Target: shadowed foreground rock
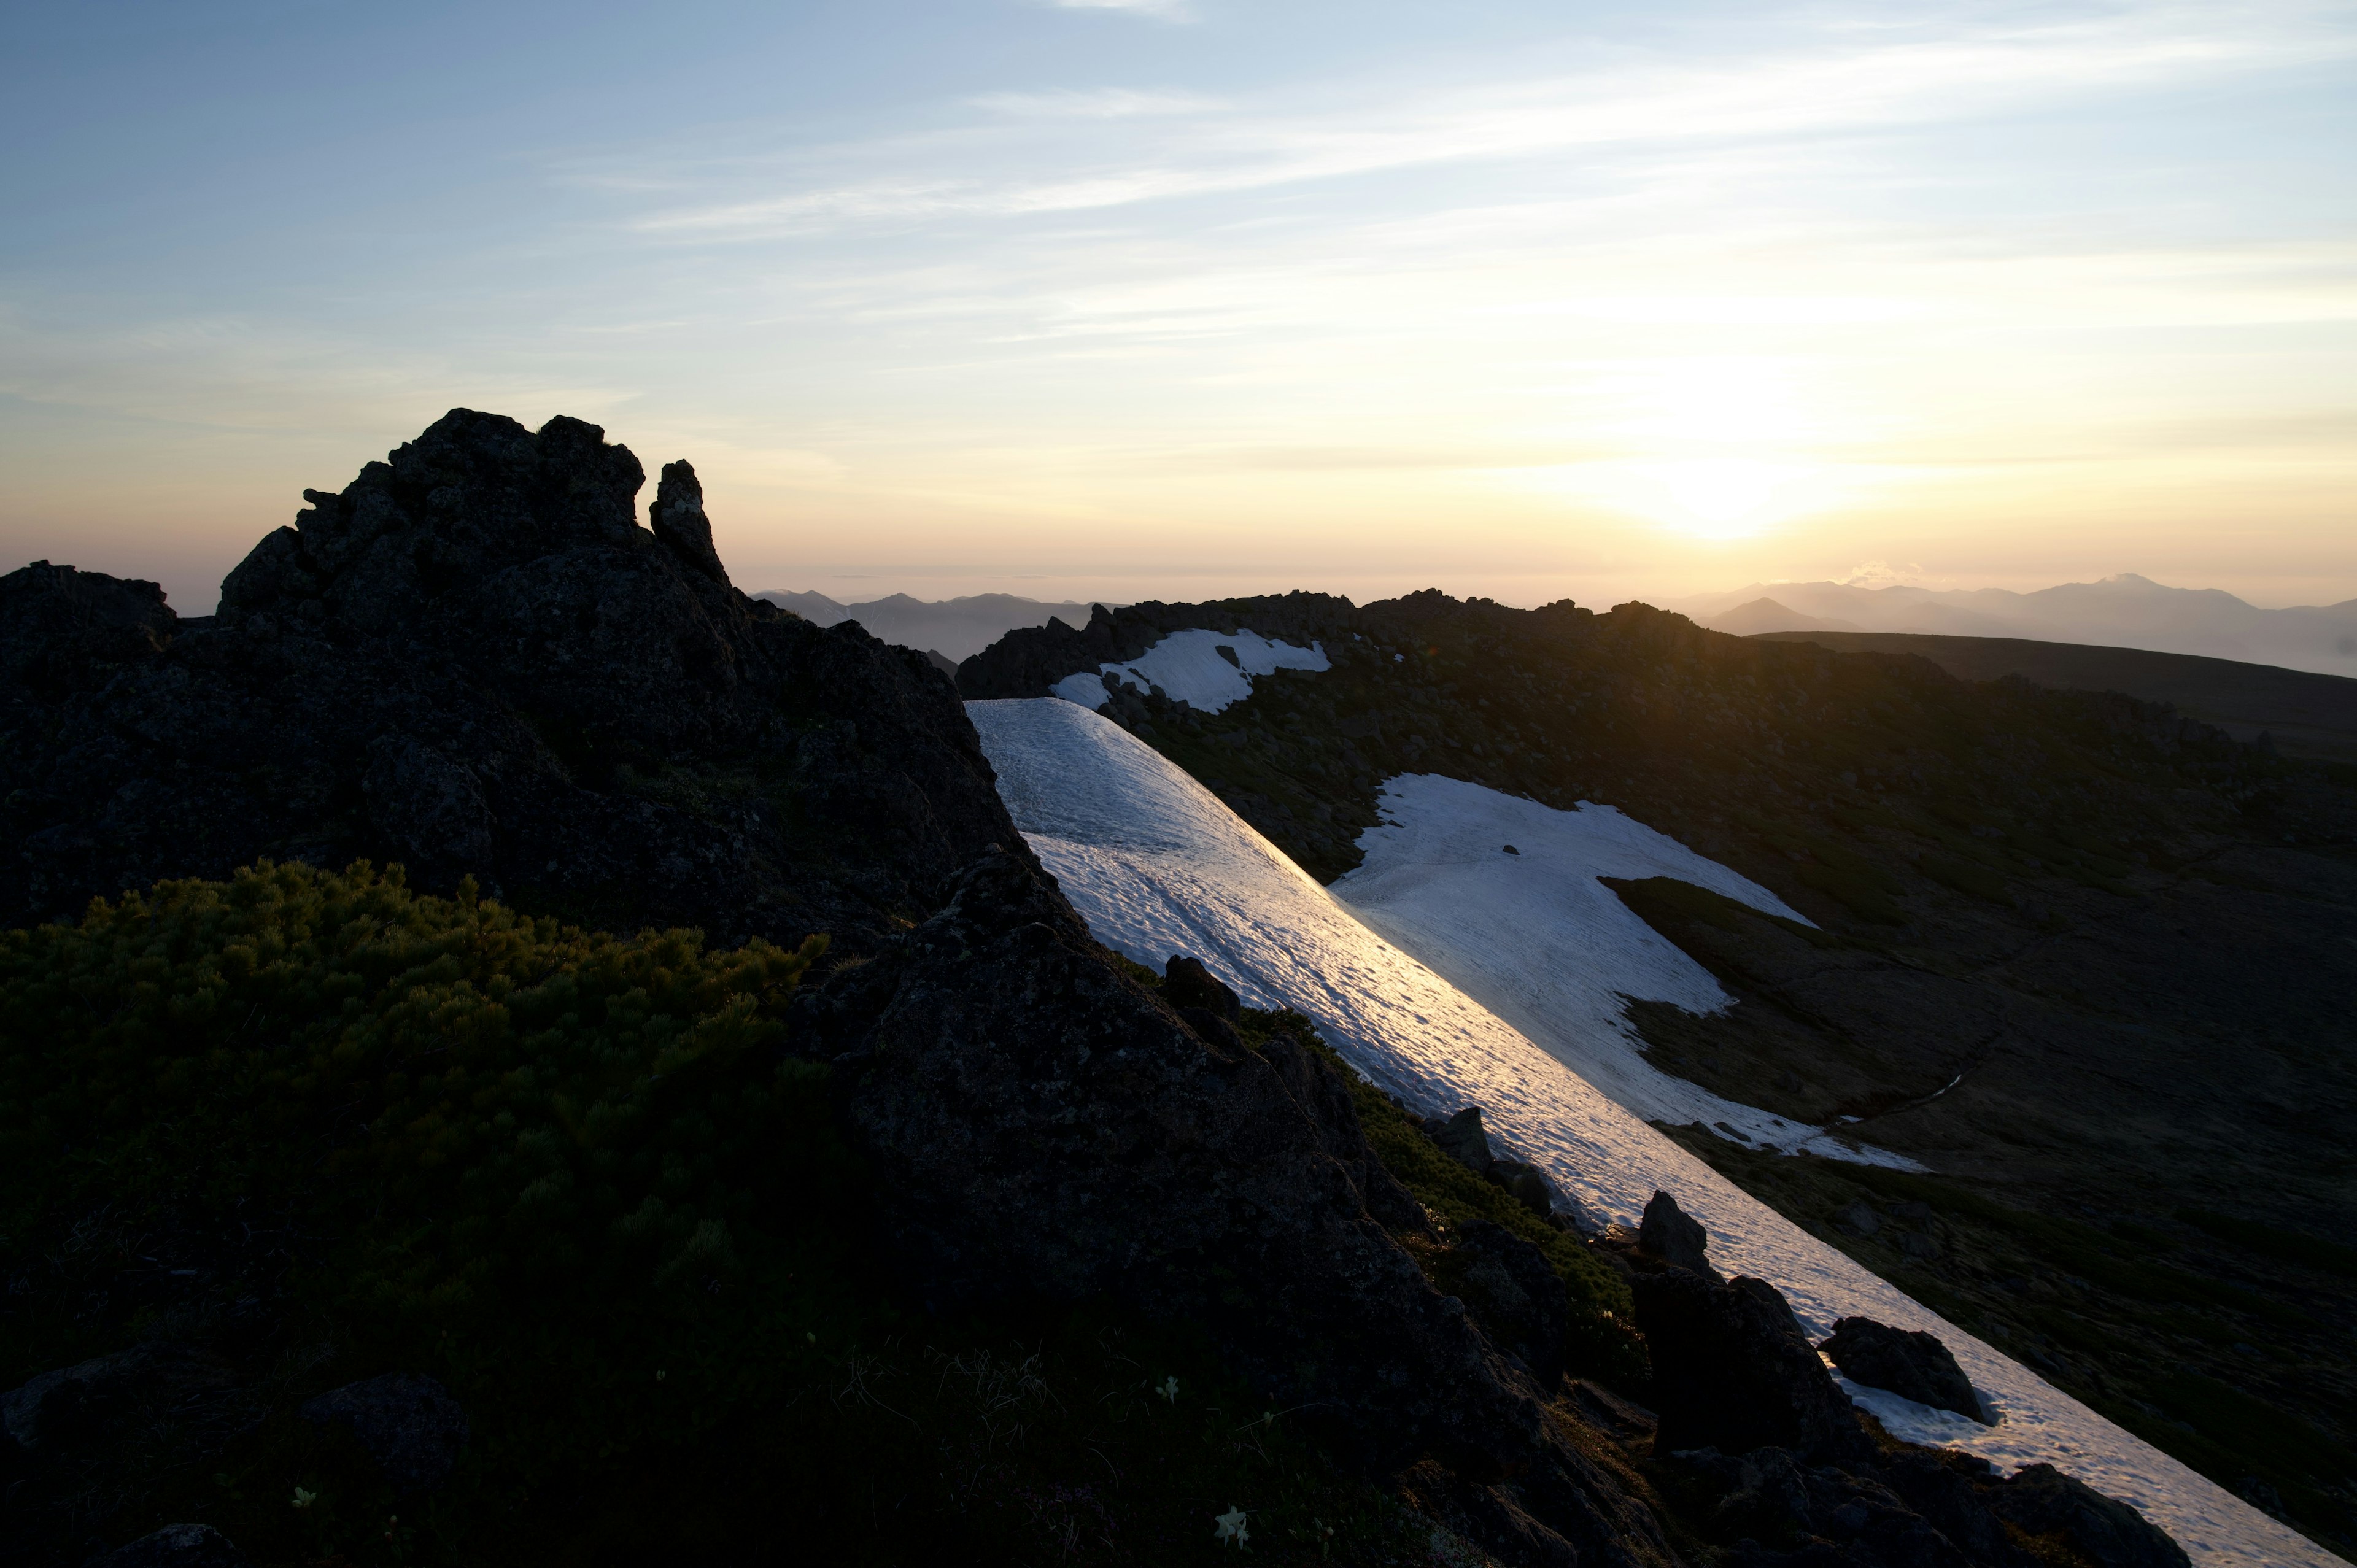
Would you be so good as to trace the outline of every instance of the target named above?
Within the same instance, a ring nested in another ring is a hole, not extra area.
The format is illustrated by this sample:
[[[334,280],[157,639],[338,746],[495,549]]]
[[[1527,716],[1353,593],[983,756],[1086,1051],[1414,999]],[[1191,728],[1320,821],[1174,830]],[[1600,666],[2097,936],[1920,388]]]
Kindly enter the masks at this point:
[[[447,1480],[470,1433],[464,1411],[438,1380],[420,1374],[386,1374],[336,1389],[305,1402],[299,1412],[306,1420],[319,1425],[342,1425],[350,1431],[399,1495],[434,1490]]]
[[[77,914],[87,900],[186,875],[221,875],[266,855],[338,868],[356,856],[405,863],[418,885],[445,891],[468,874],[511,902],[610,928],[694,923],[724,940],[759,934],[789,942],[823,929],[851,948],[938,903],[945,876],[992,842],[1017,843],[952,684],[922,655],[882,645],[852,625],[823,630],[729,586],[690,466],[666,467],[649,530],[632,513],[641,465],[593,424],[559,417],[536,434],[504,417],[458,410],[336,493],[306,491],[311,508],[263,540],[224,582],[219,616],[182,621],[156,585],[39,564],[0,577],[0,927]]]
[[[1655,1446],[1662,1454],[1708,1447],[1734,1453],[1769,1445],[1828,1458],[1859,1455],[1871,1450],[1852,1407],[1819,1359],[1781,1294],[1766,1282],[1746,1276],[1717,1283],[1684,1269],[1670,1268],[1632,1279],[1638,1325],[1652,1348],[1660,1426]]]
[[[1283,1036],[1260,1053],[1208,1041],[1116,970],[1055,890],[1013,855],[994,854],[963,873],[950,907],[804,1004],[805,1037],[845,1048],[847,1122],[891,1183],[899,1242],[918,1283],[945,1303],[1036,1294],[1064,1300],[1110,1296],[1160,1318],[1200,1322],[1271,1395],[1316,1412],[1330,1437],[1405,1482],[1437,1514],[1513,1564],[1659,1563],[1673,1560],[1656,1521],[1576,1446],[1556,1413],[1469,1319],[1462,1303],[1436,1293],[1384,1227],[1422,1228],[1421,1210],[1368,1152],[1346,1087],[1320,1059]]]

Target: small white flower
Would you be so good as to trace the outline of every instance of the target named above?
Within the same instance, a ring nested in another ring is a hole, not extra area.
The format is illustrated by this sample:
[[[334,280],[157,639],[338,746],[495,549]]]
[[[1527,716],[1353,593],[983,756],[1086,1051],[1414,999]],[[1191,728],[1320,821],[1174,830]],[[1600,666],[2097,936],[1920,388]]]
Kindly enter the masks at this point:
[[[317,1494],[314,1491],[297,1486],[293,1488],[292,1506],[297,1509],[308,1509],[317,1499]]]
[[[1178,1383],[1175,1376],[1171,1374],[1157,1391],[1167,1402],[1174,1402],[1178,1396]]]
[[[1215,1543],[1232,1542],[1240,1547],[1246,1545],[1249,1540],[1246,1513],[1232,1505],[1230,1512],[1215,1517]]]

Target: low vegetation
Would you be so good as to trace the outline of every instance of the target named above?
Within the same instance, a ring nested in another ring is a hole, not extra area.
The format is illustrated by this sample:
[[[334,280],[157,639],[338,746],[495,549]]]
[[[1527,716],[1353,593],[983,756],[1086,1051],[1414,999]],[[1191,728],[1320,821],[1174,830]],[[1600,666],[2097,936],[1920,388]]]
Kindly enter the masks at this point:
[[[834,1134],[826,1069],[791,1051],[784,1003],[824,943],[713,951],[694,930],[605,936],[476,897],[428,898],[364,863],[338,875],[264,864],[225,882],[173,881],[59,924],[0,935],[0,1255],[8,1283],[0,1388],[137,1343],[177,1346],[211,1369],[203,1409],[34,1476],[16,1517],[61,1553],[182,1519],[213,1523],[261,1563],[640,1561],[649,1552],[787,1550],[839,1562],[1154,1563],[1200,1560],[1221,1515],[1242,1509],[1259,1561],[1426,1561],[1432,1530],[1254,1397],[1183,1325],[1147,1326],[1108,1308],[1013,1305],[973,1317],[929,1315],[888,1272],[871,1205],[880,1181]],[[1567,1283],[1576,1367],[1636,1387],[1645,1369],[1618,1279],[1535,1215],[1440,1155],[1399,1108],[1361,1082],[1358,1101],[1380,1155],[1445,1225],[1489,1218],[1541,1245]],[[468,1409],[474,1434],[455,1477],[431,1497],[397,1498],[351,1440],[295,1413],[311,1394],[392,1369],[432,1374]],[[1297,1016],[1247,1013],[1247,1041],[1310,1028]]]

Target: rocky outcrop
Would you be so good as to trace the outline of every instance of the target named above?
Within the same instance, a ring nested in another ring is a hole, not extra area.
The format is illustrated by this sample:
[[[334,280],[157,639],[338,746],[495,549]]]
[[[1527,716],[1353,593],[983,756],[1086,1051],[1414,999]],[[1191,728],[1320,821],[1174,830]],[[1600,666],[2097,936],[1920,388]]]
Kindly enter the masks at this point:
[[[1347,633],[1359,622],[1351,601],[1340,596],[1297,591],[1289,594],[1193,604],[1139,603],[1114,611],[1094,605],[1087,626],[1076,628],[1052,617],[1045,627],[1016,628],[958,667],[958,691],[968,699],[1039,697],[1062,678],[1110,662],[1135,659],[1174,631],[1199,628],[1231,633],[1246,628],[1274,639],[1301,642]]]
[[[508,419],[460,409],[335,493],[306,491],[309,510],[264,539],[224,582],[218,617],[179,620],[155,586],[39,564],[0,578],[0,925],[72,915],[88,900],[180,875],[218,875],[264,856],[338,866],[357,856],[405,863],[414,881],[446,890],[468,875],[511,901],[600,925],[694,924],[722,939],[831,931],[852,950],[939,901],[945,876],[993,842],[1018,844],[951,682],[921,655],[883,645],[851,626],[823,630],[729,586],[690,465],[666,467],[646,528],[632,514],[641,465],[594,425],[560,417],[534,433]]]
[[[1656,1189],[1642,1213],[1636,1244],[1639,1251],[1676,1268],[1683,1268],[1715,1281],[1721,1277],[1706,1260],[1707,1232],[1702,1225],[1681,1210],[1671,1194]]]
[[[1937,1408],[1948,1410],[1984,1422],[1987,1420],[1967,1379],[1946,1346],[1928,1331],[1905,1331],[1863,1317],[1846,1317],[1835,1323],[1834,1334],[1818,1348],[1852,1380]]]
[[[1834,1382],[1781,1294],[1765,1281],[1744,1276],[1718,1283],[1680,1267],[1635,1276],[1632,1285],[1638,1326],[1651,1347],[1660,1424],[1655,1447],[1663,1454],[1706,1447],[1735,1454],[1770,1445],[1816,1457],[1853,1456],[1871,1450],[1853,1407]]]
[[[1281,1035],[1257,1052],[1205,1038],[1110,962],[1055,890],[1021,860],[987,855],[962,875],[950,906],[865,963],[841,972],[802,1004],[801,1039],[837,1055],[846,1122],[889,1184],[892,1222],[913,1283],[943,1305],[1021,1295],[1120,1300],[1155,1317],[1203,1324],[1262,1388],[1318,1421],[1333,1441],[1382,1470],[1405,1473],[1491,1551],[1514,1563],[1660,1563],[1670,1557],[1655,1520],[1583,1453],[1539,1391],[1469,1318],[1464,1302],[1435,1292],[1385,1225],[1422,1228],[1421,1210],[1367,1150],[1347,1088],[1323,1060]],[[1490,1258],[1512,1283],[1525,1261],[1501,1248]]]
[[[203,1524],[181,1523],[167,1526],[95,1559],[91,1568],[246,1568],[250,1560],[216,1530]]]
[[[299,1413],[314,1425],[346,1427],[371,1456],[398,1495],[425,1492],[439,1487],[447,1478],[469,1436],[469,1423],[464,1411],[438,1380],[422,1374],[387,1374],[332,1390],[304,1403]]]

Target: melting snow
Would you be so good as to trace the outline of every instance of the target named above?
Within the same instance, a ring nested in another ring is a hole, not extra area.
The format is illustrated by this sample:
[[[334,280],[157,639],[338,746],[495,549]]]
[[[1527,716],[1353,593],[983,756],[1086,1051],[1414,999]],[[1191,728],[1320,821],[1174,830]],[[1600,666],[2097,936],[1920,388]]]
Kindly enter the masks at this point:
[[[1847,1143],[1819,1127],[1727,1100],[1652,1067],[1623,1010],[1627,998],[1666,1002],[1697,1014],[1719,1012],[1734,1001],[1699,963],[1658,934],[1596,878],[1666,876],[1699,886],[1772,915],[1809,923],[1767,890],[1606,805],[1565,811],[1458,779],[1422,774],[1394,778],[1381,792],[1382,824],[1360,835],[1366,860],[1330,890],[1367,925],[1415,954],[1475,1000],[1561,1059],[1612,1101],[1649,1121],[1711,1124],[1755,1145],[1917,1170],[1924,1168],[1903,1155]]]
[[[1269,674],[1281,668],[1324,671],[1331,667],[1320,643],[1306,649],[1262,638],[1247,629],[1232,634],[1190,628],[1168,635],[1136,660],[1103,664],[1098,672],[1079,672],[1051,687],[1052,694],[1093,711],[1107,702],[1106,677],[1130,682],[1144,692],[1157,684],[1173,702],[1182,700],[1201,712],[1216,712],[1252,694],[1252,676]],[[1218,650],[1224,647],[1236,656],[1232,664]]]
[[[1421,962],[1378,935],[1185,773],[1105,719],[1069,702],[1033,699],[967,704],[1012,816],[1102,941],[1157,968],[1177,951],[1195,954],[1229,979],[1253,1005],[1297,1008],[1364,1074],[1423,1114],[1481,1104],[1487,1122],[1574,1199],[1587,1219],[1634,1223],[1652,1191],[1664,1188],[1710,1230],[1713,1257],[1725,1268],[1775,1283],[1814,1338],[1843,1316],[1859,1315],[1942,1337],[2001,1423],[1987,1428],[1863,1390],[1852,1392],[1906,1435],[1966,1448],[2005,1466],[2044,1461],[2141,1509],[2205,1565],[2347,1567],[2337,1558],[2101,1417],[1749,1197]],[[1569,930],[1556,945],[1557,961],[1617,962],[1612,950],[1591,954]]]

